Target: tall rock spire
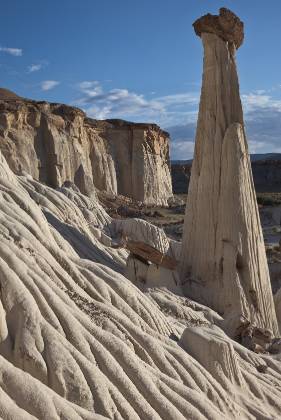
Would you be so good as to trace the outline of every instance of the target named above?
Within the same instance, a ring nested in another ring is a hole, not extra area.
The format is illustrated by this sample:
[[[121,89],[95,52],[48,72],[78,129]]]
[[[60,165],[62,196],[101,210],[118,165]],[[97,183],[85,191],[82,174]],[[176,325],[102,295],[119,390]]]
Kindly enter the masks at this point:
[[[269,330],[277,335],[278,329],[262,232],[254,188],[246,138],[244,130],[243,116],[235,58],[235,53],[243,41],[243,24],[236,15],[226,9],[220,9],[220,16],[204,15],[193,24],[196,34],[201,37],[204,48],[204,69],[196,137],[195,152],[190,182],[185,220],[181,261],[181,278],[185,293],[189,296],[217,310],[226,320],[226,328],[232,336],[236,335],[238,326],[244,321]]]

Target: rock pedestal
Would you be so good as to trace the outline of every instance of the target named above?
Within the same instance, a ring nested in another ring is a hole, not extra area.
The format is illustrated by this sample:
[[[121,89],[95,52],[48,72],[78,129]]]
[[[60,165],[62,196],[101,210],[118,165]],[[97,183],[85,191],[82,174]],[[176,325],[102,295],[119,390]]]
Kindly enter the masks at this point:
[[[221,8],[219,16],[206,15],[194,23],[195,32],[201,37],[204,48],[204,69],[196,138],[195,153],[192,169],[185,220],[181,262],[181,279],[185,293],[189,296],[218,311],[226,321],[225,329],[234,337],[239,326],[246,320],[257,326],[267,329],[278,335],[278,329],[271,288],[263,238],[254,188],[246,138],[244,130],[243,115],[239,92],[239,86],[235,58],[236,49],[243,43],[243,24],[232,12]]]

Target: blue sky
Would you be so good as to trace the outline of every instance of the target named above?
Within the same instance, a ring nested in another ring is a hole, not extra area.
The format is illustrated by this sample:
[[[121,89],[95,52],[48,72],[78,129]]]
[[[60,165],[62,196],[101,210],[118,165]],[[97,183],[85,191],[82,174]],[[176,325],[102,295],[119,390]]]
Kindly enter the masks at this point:
[[[36,0],[9,0],[1,9],[0,42],[0,68],[1,86],[8,88],[25,97],[65,103],[79,106],[94,118],[121,118],[133,121],[156,122],[172,133],[172,158],[185,159],[192,156],[202,70],[202,48],[200,40],[193,32],[192,24],[195,19],[208,12],[215,13],[223,6],[232,9],[245,22],[245,40],[237,55],[241,90],[250,150],[254,153],[281,152],[281,55],[278,47],[281,37],[281,0],[227,0],[223,2],[214,0],[82,0],[49,0],[45,2]]]

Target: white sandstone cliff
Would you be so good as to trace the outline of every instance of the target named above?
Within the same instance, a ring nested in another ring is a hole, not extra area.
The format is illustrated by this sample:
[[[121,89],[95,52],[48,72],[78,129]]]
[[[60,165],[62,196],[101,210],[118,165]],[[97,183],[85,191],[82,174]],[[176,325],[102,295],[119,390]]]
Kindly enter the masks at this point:
[[[169,136],[156,125],[152,124],[136,124],[118,120],[99,121],[87,118],[81,110],[61,104],[54,104],[25,100],[16,96],[3,96],[0,89],[0,148],[13,170],[18,174],[26,172],[30,174],[35,178],[53,187],[59,187],[66,181],[72,181],[79,187],[80,191],[87,194],[91,193],[94,187],[113,194],[120,194],[149,205],[167,205],[168,200],[172,195],[172,190],[169,157]]]

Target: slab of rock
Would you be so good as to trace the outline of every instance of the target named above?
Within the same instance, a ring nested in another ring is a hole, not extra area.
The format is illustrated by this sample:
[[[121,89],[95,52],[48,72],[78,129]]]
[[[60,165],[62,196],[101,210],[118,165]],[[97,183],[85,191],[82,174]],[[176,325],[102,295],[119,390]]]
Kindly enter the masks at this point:
[[[247,143],[244,130],[243,117],[235,58],[235,49],[220,32],[210,31],[201,25],[202,32],[200,32],[204,47],[204,66],[200,105],[196,137],[195,153],[190,180],[184,230],[181,260],[181,276],[185,294],[218,311],[225,319],[225,328],[230,335],[235,336],[242,316],[256,326],[270,330],[275,336],[279,335],[262,232],[254,188]],[[234,28],[241,26],[234,16],[232,20]],[[239,47],[239,42],[234,39],[235,45]],[[211,21],[220,22],[216,17]]]
[[[129,240],[126,244],[126,248],[134,255],[140,257],[142,260],[156,264],[157,266],[161,266],[170,270],[175,270],[177,266],[178,262],[176,259],[168,255],[166,255],[155,248],[143,242],[137,241],[133,241]]]
[[[231,341],[226,337],[215,327],[211,328],[203,327],[187,327],[184,331],[180,339],[179,344],[207,370],[215,378],[226,388],[228,380],[233,385],[237,385],[244,389],[245,385],[244,379]]]

